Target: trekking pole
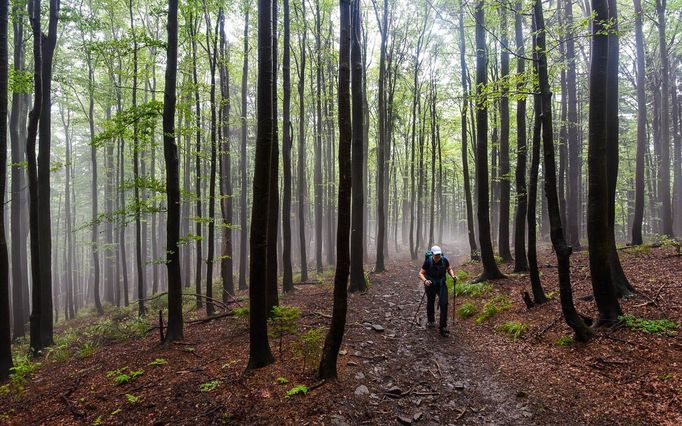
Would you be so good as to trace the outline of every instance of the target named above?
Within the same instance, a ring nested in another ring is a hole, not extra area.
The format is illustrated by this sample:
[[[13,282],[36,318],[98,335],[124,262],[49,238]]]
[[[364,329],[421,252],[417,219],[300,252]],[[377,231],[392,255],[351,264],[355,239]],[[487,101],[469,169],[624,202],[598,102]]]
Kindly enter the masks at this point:
[[[425,288],[420,302],[416,312],[415,313],[411,326],[411,328],[413,328],[415,324],[417,316],[422,304],[423,304],[423,301],[426,294],[426,291]]]

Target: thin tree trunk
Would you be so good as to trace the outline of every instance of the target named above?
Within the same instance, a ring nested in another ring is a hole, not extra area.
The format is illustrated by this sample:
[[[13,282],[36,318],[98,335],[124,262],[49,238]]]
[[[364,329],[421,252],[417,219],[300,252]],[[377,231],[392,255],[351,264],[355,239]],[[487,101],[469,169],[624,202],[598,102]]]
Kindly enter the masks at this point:
[[[1,0],[0,5],[0,205],[4,206],[5,201],[7,161],[7,139],[8,125],[7,121],[8,111],[9,67],[8,39],[9,27],[9,0]],[[9,291],[9,263],[5,232],[5,211],[4,207],[0,211],[0,381],[6,380],[13,366],[11,347],[10,298]]]
[[[352,199],[351,224],[350,279],[350,291],[366,291],[367,285],[365,278],[364,266],[363,237],[366,231],[364,227],[364,201],[363,172],[365,166],[363,154],[364,116],[363,88],[364,70],[362,59],[361,30],[362,24],[359,0],[351,4],[351,36],[350,58],[352,93],[352,144],[351,177]],[[339,88],[339,96],[341,96],[341,88]],[[342,142],[340,139],[339,144],[341,149]],[[337,245],[341,239],[337,238]]]
[[[515,273],[528,271],[528,260],[525,241],[526,231],[526,215],[528,207],[528,196],[526,184],[526,169],[527,155],[526,132],[526,97],[519,97],[517,101],[516,121],[517,129],[517,158],[515,174],[516,193],[517,201],[515,213],[514,268]],[[525,49],[523,35],[523,18],[522,11],[523,7],[522,0],[517,0],[515,7],[515,41],[517,57],[517,66],[516,71],[518,75],[523,75],[525,71]],[[520,81],[517,85],[517,91],[523,90],[524,83]],[[462,120],[465,121],[465,115]]]
[[[244,31],[243,66],[242,71],[241,94],[241,141],[240,164],[240,232],[239,283],[238,285],[240,290],[245,290],[247,286],[246,280],[248,255],[247,250],[247,165],[247,89],[248,79],[249,29],[249,7],[245,5]]]
[[[502,82],[500,104],[500,124],[499,175],[500,197],[498,239],[499,254],[504,262],[512,262],[509,237],[510,231],[509,227],[510,215],[510,183],[509,144],[509,98],[508,93],[509,89],[508,85],[509,67],[509,47],[507,31],[507,10],[504,6],[501,10],[501,59],[500,63],[501,69],[501,77]]]
[[[283,245],[282,249],[283,273],[283,289],[285,293],[293,290],[292,242],[291,227],[291,214],[292,172],[291,158],[292,142],[291,105],[291,69],[290,52],[291,48],[290,41],[290,13],[289,0],[283,0],[283,62],[282,66],[283,78],[283,138],[282,142],[283,176],[282,213],[282,231]]]
[[[233,242],[232,222],[233,218],[233,198],[230,132],[230,116],[231,112],[230,93],[230,76],[228,67],[229,57],[226,51],[226,38],[224,26],[225,20],[224,12],[221,8],[219,21],[220,35],[220,62],[222,133],[220,178],[221,198],[221,210],[223,218],[223,227],[221,269],[222,286],[223,290],[222,299],[225,304],[235,293],[234,285]]]
[[[299,129],[298,154],[297,158],[298,166],[298,218],[299,232],[300,262],[301,266],[300,279],[302,283],[308,280],[308,272],[306,246],[308,242],[305,236],[305,227],[306,193],[307,189],[306,178],[305,129],[305,78],[307,26],[305,0],[301,0],[301,21],[303,24],[303,29],[302,36],[299,43],[300,47],[300,52],[299,56],[300,60],[298,89],[299,101]]]

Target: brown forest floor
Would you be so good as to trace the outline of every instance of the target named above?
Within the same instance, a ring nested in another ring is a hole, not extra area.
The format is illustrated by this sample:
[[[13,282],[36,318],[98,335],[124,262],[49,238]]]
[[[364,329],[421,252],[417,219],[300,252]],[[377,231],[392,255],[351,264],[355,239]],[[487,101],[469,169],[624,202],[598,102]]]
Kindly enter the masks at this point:
[[[155,331],[140,339],[107,344],[91,356],[63,361],[43,360],[42,367],[32,374],[23,393],[0,394],[0,423],[21,424],[274,424],[669,424],[682,424],[682,337],[663,337],[623,328],[613,331],[598,331],[596,338],[587,345],[556,346],[557,338],[571,334],[560,315],[557,295],[547,304],[527,311],[519,294],[528,287],[528,277],[516,274],[494,283],[492,290],[480,298],[457,298],[457,307],[468,301],[480,309],[489,299],[506,294],[513,306],[479,325],[472,319],[456,318],[451,337],[443,340],[434,330],[411,324],[422,291],[415,278],[418,262],[392,259],[385,274],[370,275],[371,287],[367,294],[350,296],[347,330],[340,359],[340,381],[315,387],[306,395],[285,396],[295,384],[316,385],[312,367],[303,374],[301,357],[294,353],[294,337],[284,338],[284,360],[256,372],[243,374],[248,356],[248,333],[246,317],[230,317],[186,327],[186,344],[161,348]],[[621,250],[623,267],[640,294],[623,302],[624,312],[648,319],[668,318],[682,324],[682,259],[667,247],[642,251]],[[326,325],[331,308],[331,284],[297,286],[297,292],[283,297],[282,304],[301,306],[302,330]],[[571,257],[575,298],[590,294],[589,269],[584,251]],[[556,291],[556,261],[549,249],[541,256],[541,274],[548,293]],[[126,367],[145,372],[129,383],[116,386],[106,372]],[[511,320],[527,323],[530,328],[515,342],[496,327]],[[576,300],[579,312],[594,316],[594,302]],[[479,265],[467,263],[459,267],[473,276],[480,270]],[[463,251],[451,247],[449,259],[461,263]],[[167,365],[149,365],[156,358],[166,359]],[[381,325],[385,331],[371,329],[364,322]],[[271,340],[274,354],[279,358],[276,340]],[[290,383],[276,384],[277,377],[285,377]],[[126,394],[140,399],[130,403]]]

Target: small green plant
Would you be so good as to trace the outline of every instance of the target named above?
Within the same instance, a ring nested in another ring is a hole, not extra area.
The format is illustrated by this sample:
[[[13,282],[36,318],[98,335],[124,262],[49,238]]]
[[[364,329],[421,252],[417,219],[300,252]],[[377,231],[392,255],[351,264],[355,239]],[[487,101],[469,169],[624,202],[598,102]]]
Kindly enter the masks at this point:
[[[189,353],[193,353],[195,352],[195,348],[193,347],[186,347],[185,346],[184,351]]]
[[[282,377],[278,377],[276,380],[276,383],[280,385],[289,383],[289,382],[286,378]]]
[[[103,423],[102,417],[100,416],[99,416],[93,421],[92,426],[101,426]]]
[[[60,344],[47,348],[46,359],[52,359],[57,362],[66,362],[70,357],[71,355],[68,344]]]
[[[152,361],[147,365],[152,366],[158,366],[167,365],[168,363],[168,361],[166,359],[162,358],[156,358],[156,359]]]
[[[462,270],[458,270],[460,271],[456,271],[455,275],[458,282],[465,282],[468,280],[469,276],[469,275],[466,271]]]
[[[5,385],[0,385],[0,395],[5,395],[10,393],[11,392],[10,385],[8,384],[3,384]]]
[[[659,380],[663,381],[667,381],[673,378],[674,377],[672,373],[663,373],[658,376]]]
[[[501,312],[507,310],[511,308],[512,304],[511,300],[507,297],[503,295],[498,295],[486,303],[481,311],[475,320],[479,325],[491,317],[496,315]]]
[[[528,324],[517,321],[509,321],[497,327],[499,331],[501,331],[508,335],[513,341],[518,340],[524,333],[528,328]]]
[[[119,407],[119,408],[116,409],[111,412],[111,415],[114,416],[115,416],[123,411],[123,409]]]
[[[36,362],[33,362],[31,357],[27,354],[21,354],[14,357],[14,366],[11,370],[10,379],[16,391],[17,397],[23,392],[28,381],[28,376],[39,368],[41,364]]]
[[[238,317],[244,317],[248,316],[249,312],[249,308],[247,307],[238,307],[233,310],[235,316]]]
[[[299,384],[287,391],[286,397],[289,397],[294,396],[300,394],[306,395],[308,393],[309,389],[307,386]]]
[[[485,282],[477,283],[472,283],[458,282],[455,287],[455,295],[459,297],[460,296],[464,296],[468,297],[477,298],[482,296],[489,291],[492,287],[489,283]]]
[[[457,309],[457,315],[463,318],[468,318],[474,315],[476,311],[476,306],[472,303],[466,303],[462,305]]]
[[[132,404],[135,404],[139,402],[141,398],[132,394],[127,394],[125,395],[128,402]]]
[[[222,368],[220,369],[224,369],[223,370],[231,368],[233,365],[237,364],[238,361],[236,360],[232,360],[225,363],[220,367]]]
[[[677,329],[679,328],[679,324],[668,319],[652,320],[640,318],[630,315],[625,315],[618,318],[629,328],[651,334],[655,334],[672,337],[677,335]]]
[[[221,380],[214,380],[204,383],[202,383],[199,388],[201,392],[210,392],[214,390],[221,384]]]
[[[572,338],[574,337],[564,335],[560,337],[554,342],[556,346],[564,347],[573,345],[576,341]]]
[[[80,358],[86,358],[91,356],[98,352],[100,348],[99,344],[91,341],[86,341],[78,350],[76,355]]]
[[[307,331],[301,335],[297,343],[296,348],[297,353],[303,358],[303,372],[305,372],[306,366],[316,362],[319,358],[322,346],[325,330],[324,328],[314,328]]]
[[[138,377],[144,374],[144,370],[132,370],[128,367],[123,367],[123,368],[115,370],[108,371],[106,376],[112,379],[115,385],[122,385],[130,382],[134,380]]]
[[[282,349],[283,337],[288,334],[293,334],[297,332],[298,328],[298,322],[301,312],[299,308],[281,305],[283,306],[273,306],[271,316],[269,320],[269,333],[271,338],[277,338],[279,341],[279,351],[280,359],[282,359],[283,347]]]

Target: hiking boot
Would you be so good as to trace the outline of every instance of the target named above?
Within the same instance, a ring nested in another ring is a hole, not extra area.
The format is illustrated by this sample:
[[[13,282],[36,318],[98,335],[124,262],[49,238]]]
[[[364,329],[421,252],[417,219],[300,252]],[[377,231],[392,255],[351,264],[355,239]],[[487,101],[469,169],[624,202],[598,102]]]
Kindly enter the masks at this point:
[[[448,329],[444,327],[440,327],[439,330],[440,335],[444,337],[450,336],[449,335],[450,333]]]
[[[428,323],[427,321],[426,327],[429,328],[434,328],[435,326],[435,322],[431,321],[429,321]]]

